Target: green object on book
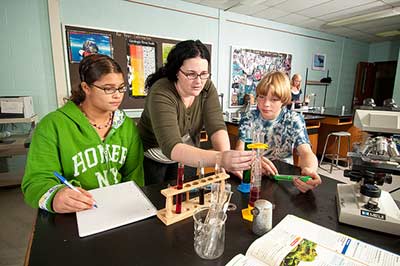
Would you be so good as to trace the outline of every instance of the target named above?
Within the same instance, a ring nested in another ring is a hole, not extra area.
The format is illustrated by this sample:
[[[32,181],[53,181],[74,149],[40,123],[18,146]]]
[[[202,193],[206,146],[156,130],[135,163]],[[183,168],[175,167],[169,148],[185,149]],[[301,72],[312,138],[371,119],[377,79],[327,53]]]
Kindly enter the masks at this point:
[[[273,178],[278,181],[292,181],[296,178],[299,178],[301,181],[306,182],[312,178],[309,176],[292,175],[274,175]]]

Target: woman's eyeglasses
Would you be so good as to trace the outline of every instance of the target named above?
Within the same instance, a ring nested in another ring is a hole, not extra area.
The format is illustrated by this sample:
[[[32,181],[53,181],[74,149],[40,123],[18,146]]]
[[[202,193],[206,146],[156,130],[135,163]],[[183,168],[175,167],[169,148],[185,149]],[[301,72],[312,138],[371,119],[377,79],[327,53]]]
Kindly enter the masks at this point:
[[[198,74],[194,72],[187,72],[189,73],[182,71],[180,68],[179,71],[184,75],[185,75],[188,80],[194,80],[198,78],[199,76],[201,80],[205,80],[209,78],[211,75],[211,74],[207,72],[203,72],[199,74]]]
[[[99,89],[104,91],[106,95],[107,94],[114,94],[117,90],[120,93],[125,93],[127,91],[127,87],[124,85],[118,88],[107,88],[98,86],[94,84],[91,84],[91,86],[93,86]]]

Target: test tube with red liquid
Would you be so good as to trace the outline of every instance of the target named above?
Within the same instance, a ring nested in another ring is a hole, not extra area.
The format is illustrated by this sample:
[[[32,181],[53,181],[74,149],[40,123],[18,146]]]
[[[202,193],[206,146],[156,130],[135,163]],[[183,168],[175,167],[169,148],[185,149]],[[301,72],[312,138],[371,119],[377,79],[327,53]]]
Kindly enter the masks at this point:
[[[179,190],[183,188],[184,174],[184,166],[182,163],[178,163],[177,180],[177,184],[176,188]],[[182,193],[176,195],[176,213],[179,214],[181,213],[182,203]]]

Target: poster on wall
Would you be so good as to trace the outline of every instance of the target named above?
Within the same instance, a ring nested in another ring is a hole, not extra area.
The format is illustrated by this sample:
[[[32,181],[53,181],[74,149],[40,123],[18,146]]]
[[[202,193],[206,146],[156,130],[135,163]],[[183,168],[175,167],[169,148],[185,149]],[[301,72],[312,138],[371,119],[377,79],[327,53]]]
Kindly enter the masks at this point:
[[[318,53],[313,55],[312,65],[312,69],[315,70],[321,70],[321,71],[325,70],[326,62],[326,55],[324,54],[320,54]]]
[[[68,37],[68,45],[69,57],[70,63],[78,63],[86,56],[96,53],[107,55],[112,57],[112,40],[111,35],[107,34],[99,33],[95,33],[83,31],[70,31],[67,33]]]
[[[148,92],[145,87],[145,82],[148,76],[156,71],[156,44],[154,41],[144,40],[131,39],[127,38],[127,48],[128,52],[127,56],[128,78],[128,84],[131,97],[142,97],[146,96]]]
[[[244,104],[244,94],[251,94],[256,97],[256,86],[264,75],[269,72],[278,70],[284,72],[290,77],[292,58],[291,54],[276,52],[265,51],[232,47],[231,62],[230,93],[230,107],[236,107]]]
[[[167,60],[168,55],[171,50],[175,45],[174,43],[162,43],[162,60],[163,64],[165,64]]]

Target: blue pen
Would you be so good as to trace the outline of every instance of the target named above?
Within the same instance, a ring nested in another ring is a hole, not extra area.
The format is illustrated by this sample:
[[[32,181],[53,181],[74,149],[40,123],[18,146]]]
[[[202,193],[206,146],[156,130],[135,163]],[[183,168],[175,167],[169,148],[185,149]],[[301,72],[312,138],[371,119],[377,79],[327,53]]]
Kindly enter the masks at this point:
[[[81,193],[81,191],[80,191],[69,182],[68,181],[67,179],[57,172],[55,171],[53,172],[56,177],[64,184],[71,189],[79,193]],[[98,207],[96,203],[94,203],[93,207],[97,208]]]

